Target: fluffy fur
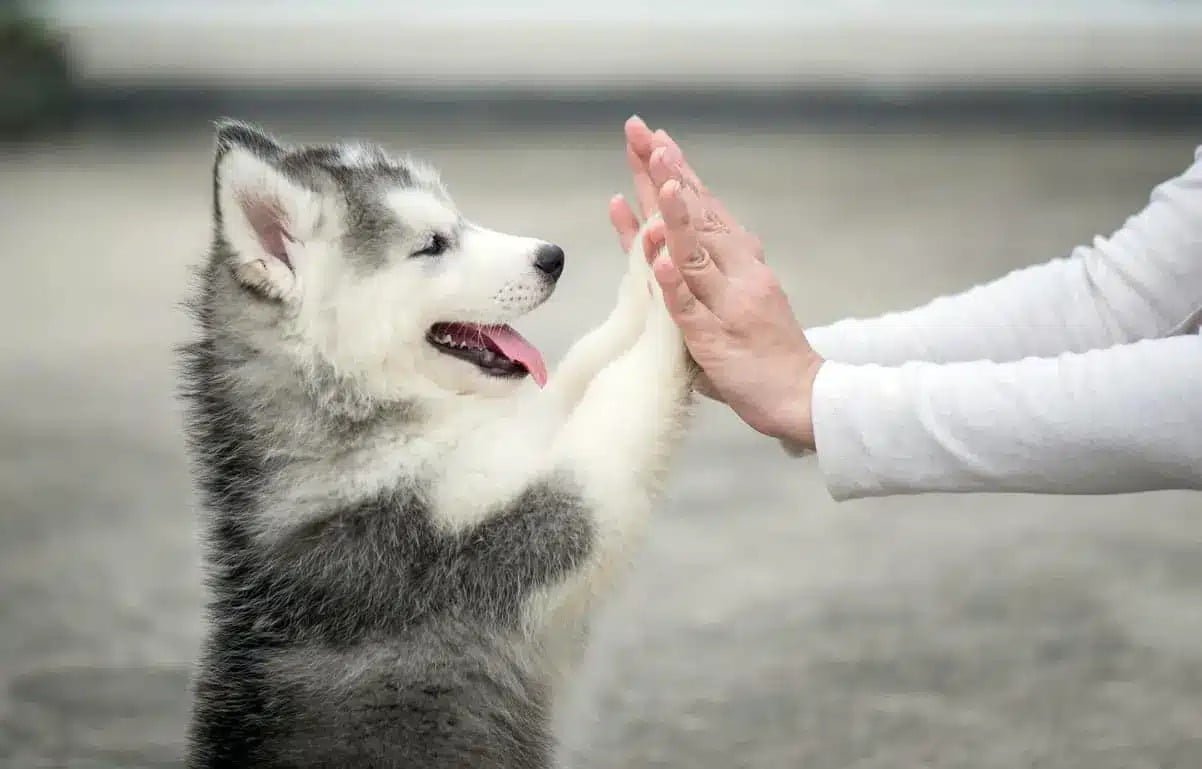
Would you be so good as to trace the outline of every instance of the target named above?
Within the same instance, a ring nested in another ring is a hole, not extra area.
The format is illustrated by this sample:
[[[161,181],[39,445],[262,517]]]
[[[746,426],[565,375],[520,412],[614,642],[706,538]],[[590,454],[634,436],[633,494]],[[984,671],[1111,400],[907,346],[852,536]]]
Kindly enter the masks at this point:
[[[184,351],[183,389],[189,408],[188,434],[206,510],[211,626],[196,682],[188,764],[195,769],[226,767],[488,767],[534,769],[553,766],[555,748],[549,725],[555,690],[579,653],[591,602],[637,535],[656,495],[685,413],[692,371],[678,331],[666,314],[642,254],[634,251],[612,315],[570,351],[543,390],[443,353],[428,338],[434,323],[505,324],[549,298],[556,279],[535,264],[547,243],[479,228],[456,210],[432,169],[364,145],[290,147],[241,122],[224,122],[216,131],[213,244],[193,301],[199,335]]]

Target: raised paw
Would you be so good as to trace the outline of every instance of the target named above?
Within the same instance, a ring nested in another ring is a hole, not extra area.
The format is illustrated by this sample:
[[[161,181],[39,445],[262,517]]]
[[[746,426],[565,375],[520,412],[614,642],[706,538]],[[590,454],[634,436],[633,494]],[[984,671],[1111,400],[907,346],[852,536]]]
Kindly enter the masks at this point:
[[[647,332],[653,334],[659,339],[662,346],[673,352],[678,352],[686,358],[690,359],[682,332],[668,310],[664,298],[662,288],[652,273],[649,281],[650,297],[647,324]]]
[[[687,347],[682,331],[668,309],[661,286],[654,276],[653,271],[649,268],[648,282],[650,297],[647,324],[647,332],[655,336],[665,353],[675,358],[689,373],[690,380],[697,373],[697,368]]]
[[[649,281],[654,282],[651,267],[651,262],[655,255],[646,253],[644,249],[645,234],[653,227],[661,222],[661,217],[657,214],[647,220],[641,229],[630,252],[628,273],[644,277]]]
[[[628,253],[627,269],[622,282],[623,299],[635,307],[643,308],[654,295],[657,285],[649,261],[652,255],[647,255],[644,250],[644,235],[652,224],[659,220],[658,214],[645,222]]]

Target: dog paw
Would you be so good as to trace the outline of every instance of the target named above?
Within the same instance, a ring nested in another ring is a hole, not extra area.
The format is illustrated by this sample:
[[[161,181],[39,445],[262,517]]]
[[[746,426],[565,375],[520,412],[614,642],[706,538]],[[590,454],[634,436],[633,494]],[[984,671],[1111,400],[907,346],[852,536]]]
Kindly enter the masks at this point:
[[[667,309],[662,288],[652,272],[648,269],[647,287],[649,294],[648,330],[657,336],[666,354],[675,359],[683,368],[691,370],[696,367],[687,349],[682,331]]]
[[[660,335],[683,348],[683,336],[677,324],[670,314],[665,303],[662,288],[652,275],[647,282],[647,286],[650,300],[649,321],[658,331]]]
[[[623,297],[635,307],[641,307],[650,302],[655,293],[657,287],[653,274],[642,253],[642,249],[636,246],[631,250],[629,266],[622,279],[621,290]]]
[[[651,276],[650,260],[656,255],[644,253],[644,237],[648,230],[660,219],[657,213],[644,223],[635,239],[634,244],[628,254],[629,259],[627,271],[632,274]]]
[[[625,277],[632,288],[636,287],[640,293],[649,294],[654,292],[656,285],[652,271],[646,260],[639,251],[637,255],[637,264],[633,259]]]

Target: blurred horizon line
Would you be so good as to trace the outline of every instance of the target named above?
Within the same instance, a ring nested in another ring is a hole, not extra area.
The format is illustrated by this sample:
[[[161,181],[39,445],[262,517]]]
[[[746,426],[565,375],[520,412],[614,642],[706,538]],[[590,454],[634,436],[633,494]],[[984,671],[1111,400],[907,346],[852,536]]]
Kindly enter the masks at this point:
[[[773,124],[850,127],[856,130],[895,130],[934,125],[969,128],[1013,127],[1060,130],[1139,128],[1199,130],[1202,126],[1202,89],[1138,92],[1116,89],[1058,89],[1035,92],[1021,89],[921,89],[905,90],[726,88],[714,89],[539,89],[523,90],[453,89],[289,87],[270,88],[140,87],[87,87],[78,92],[74,110],[79,117],[114,124],[162,125],[230,117],[262,122],[287,117],[346,119],[354,117],[438,122],[479,127],[617,125],[636,112],[656,121],[701,120],[714,127],[762,127]]]

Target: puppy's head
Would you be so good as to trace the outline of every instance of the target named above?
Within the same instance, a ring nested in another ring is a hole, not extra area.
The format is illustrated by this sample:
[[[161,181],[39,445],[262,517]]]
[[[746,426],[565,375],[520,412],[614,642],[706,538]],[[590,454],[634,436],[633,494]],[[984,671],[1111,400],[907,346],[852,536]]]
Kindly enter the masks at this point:
[[[348,145],[290,147],[243,123],[223,122],[218,125],[214,172],[215,270],[228,270],[237,295],[229,301],[244,308],[235,325],[256,338],[254,345],[271,344],[301,364],[321,363],[374,398],[400,398],[436,392],[504,394],[529,375],[542,385],[547,375],[540,354],[507,324],[548,299],[563,268],[563,250],[541,240],[496,232],[472,223],[457,211],[433,170],[414,161],[391,158],[376,146]]]

